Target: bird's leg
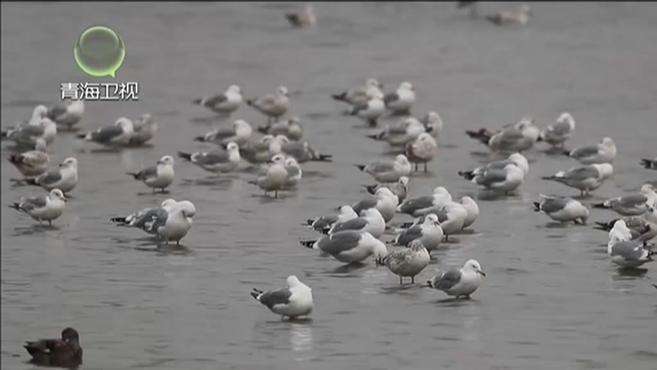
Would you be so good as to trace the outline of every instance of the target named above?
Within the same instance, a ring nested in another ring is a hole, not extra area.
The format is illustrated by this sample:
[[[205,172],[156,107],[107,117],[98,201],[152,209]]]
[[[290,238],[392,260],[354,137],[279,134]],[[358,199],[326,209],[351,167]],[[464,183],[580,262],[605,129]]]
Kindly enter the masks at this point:
[[[52,226],[52,220],[48,220],[49,226]]]
[[[411,279],[411,283],[414,284],[414,276],[412,276]]]
[[[418,170],[418,165],[416,162],[414,165],[414,172],[417,172]]]
[[[427,162],[425,162],[424,165],[424,172],[427,173],[428,171],[427,166]]]
[[[401,285],[403,285],[403,280],[401,275],[399,276],[400,284]]]
[[[276,190],[274,191],[275,195],[274,198],[277,199],[278,199],[278,190]]]

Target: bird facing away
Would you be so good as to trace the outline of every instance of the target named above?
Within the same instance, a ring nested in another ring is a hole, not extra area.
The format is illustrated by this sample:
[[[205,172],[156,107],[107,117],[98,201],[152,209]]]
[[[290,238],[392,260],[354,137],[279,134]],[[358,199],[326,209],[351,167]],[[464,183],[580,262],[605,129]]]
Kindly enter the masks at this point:
[[[403,285],[403,277],[411,277],[411,282],[413,285],[415,276],[421,272],[430,262],[430,258],[429,253],[420,240],[416,239],[411,242],[409,248],[398,248],[391,252],[386,256],[378,260],[377,259],[377,264],[384,265],[392,272],[399,276],[400,285]]]

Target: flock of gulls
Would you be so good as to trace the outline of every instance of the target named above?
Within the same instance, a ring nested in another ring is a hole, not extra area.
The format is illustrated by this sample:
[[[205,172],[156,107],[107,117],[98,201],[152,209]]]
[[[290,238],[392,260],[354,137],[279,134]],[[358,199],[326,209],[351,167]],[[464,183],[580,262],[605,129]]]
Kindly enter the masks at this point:
[[[355,165],[354,171],[366,172],[375,183],[365,186],[365,197],[355,204],[344,204],[330,213],[308,219],[305,223],[318,237],[300,241],[301,245],[346,264],[363,264],[369,259],[398,276],[400,285],[407,277],[413,285],[416,276],[430,264],[432,251],[439,249],[454,235],[463,233],[475,223],[479,214],[478,203],[468,195],[456,200],[444,186],[436,186],[430,194],[409,194],[409,184],[417,171],[427,172],[427,164],[438,157],[438,139],[444,126],[438,112],[432,111],[417,119],[411,113],[416,97],[414,84],[403,80],[395,90],[386,93],[377,79],[368,77],[363,84],[332,95],[333,100],[348,107],[345,114],[361,120],[376,131],[362,139],[386,142],[397,154],[393,157]],[[565,111],[554,122],[541,128],[529,116],[502,127],[466,131],[467,135],[504,158],[481,166],[463,169],[458,175],[490,192],[503,196],[514,194],[529,175],[529,164],[522,152],[542,143],[551,147],[551,154],[564,157],[564,170],[541,177],[580,191],[578,196],[538,194],[533,209],[560,223],[586,224],[591,207],[608,209],[618,215],[610,221],[596,222],[595,227],[609,232],[608,254],[611,261],[623,268],[636,268],[652,260],[653,252],[647,242],[657,234],[657,193],[651,184],[643,184],[638,192],[587,205],[583,201],[614,174],[615,142],[608,136],[586,146],[568,150],[565,145],[575,132],[575,119]],[[293,191],[303,183],[303,166],[308,162],[331,162],[332,156],[315,150],[303,136],[304,130],[299,117],[290,115],[291,102],[286,86],[278,86],[273,93],[250,99],[243,97],[240,85],[233,84],[220,94],[194,99],[192,103],[227,118],[245,105],[264,115],[265,122],[257,127],[240,118],[193,139],[197,142],[213,143],[217,146],[209,151],[180,150],[177,157],[213,175],[235,171],[243,161],[259,168],[258,175],[245,181],[276,199],[280,192]],[[15,150],[8,158],[22,176],[16,183],[41,187],[45,193],[19,199],[11,207],[37,221],[52,224],[65,210],[70,197],[78,182],[78,160],[72,156],[57,164],[51,163],[47,150],[60,132],[76,132],[78,139],[107,147],[118,148],[144,145],[156,135],[159,126],[152,115],[145,114],[135,120],[121,116],[114,124],[80,133],[85,111],[84,101],[67,101],[52,107],[37,105],[29,119],[2,132],[2,139],[15,143]],[[191,201],[166,199],[158,206],[112,217],[110,221],[120,226],[140,229],[156,238],[159,248],[180,242],[191,229],[196,209]],[[274,313],[291,319],[309,315],[314,307],[311,288],[290,274],[284,288],[265,291],[253,288],[251,295]],[[78,332],[72,328],[65,328],[60,338],[27,342],[25,347],[36,363],[57,366],[80,365],[82,356]],[[469,298],[480,287],[486,275],[477,259],[468,259],[462,266],[445,269],[426,282],[426,286],[439,290],[456,299]],[[165,193],[175,180],[174,155],[165,155],[151,167],[127,174],[156,192]],[[526,24],[530,7],[522,5],[516,9],[486,17],[496,24]],[[288,21],[297,28],[315,26],[316,18],[310,5],[300,12],[285,14]],[[644,169],[657,170],[657,158],[639,160]],[[476,16],[476,2],[459,2],[459,8],[466,7]],[[382,117],[392,117],[392,122],[380,127]],[[398,222],[402,215],[413,218],[412,222]],[[385,241],[381,237],[393,233],[393,239]]]

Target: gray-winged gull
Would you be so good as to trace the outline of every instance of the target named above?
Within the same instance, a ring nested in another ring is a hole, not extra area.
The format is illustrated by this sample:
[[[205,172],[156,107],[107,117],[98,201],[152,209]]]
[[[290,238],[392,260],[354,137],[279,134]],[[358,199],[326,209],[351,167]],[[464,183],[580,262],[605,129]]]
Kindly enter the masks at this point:
[[[589,210],[577,200],[567,197],[557,197],[540,194],[540,201],[533,203],[535,212],[542,212],[549,216],[552,219],[563,223],[572,221],[572,222],[580,224],[585,224],[590,214]]]
[[[165,155],[158,160],[155,166],[148,167],[138,172],[129,172],[126,174],[133,176],[136,181],[137,179],[153,189],[154,193],[156,189],[160,189],[163,192],[173,181],[175,176],[174,167],[174,158],[168,155]]]
[[[393,161],[378,161],[363,165],[356,165],[356,167],[362,171],[367,173],[373,177],[373,178],[382,183],[390,183],[398,181],[400,177],[409,175],[411,171],[411,164],[405,155],[401,154],[396,156]]]
[[[301,139],[303,135],[303,127],[301,126],[301,122],[298,116],[294,116],[292,117],[283,119],[277,122],[271,124],[263,125],[258,126],[258,131],[264,134],[274,135],[272,136],[282,135],[293,141],[297,141]]]
[[[16,202],[10,207],[25,213],[40,223],[43,221],[48,221],[49,225],[52,225],[52,221],[62,215],[65,206],[66,200],[63,193],[60,189],[52,189],[49,194],[32,197],[21,197],[19,202]]]
[[[593,207],[600,208],[611,209],[623,216],[630,216],[641,215],[645,213],[656,206],[657,198],[657,194],[654,188],[651,184],[643,184],[639,193],[630,194],[612,198],[605,200],[604,202],[593,204]]]
[[[178,202],[172,199],[167,199],[161,203],[161,207],[151,208],[146,208],[126,216],[111,218],[111,221],[116,223],[120,226],[125,226],[138,228],[150,234],[157,236],[159,240],[164,241],[168,244],[169,241],[175,241],[178,246],[180,241],[188,232],[192,225],[193,219],[196,213],[195,206],[189,201],[182,201]]]
[[[47,111],[47,116],[61,128],[70,131],[77,128],[73,127],[79,123],[84,113],[85,107],[83,100],[72,100],[68,99],[62,104],[57,104],[51,107]]]
[[[276,290],[264,291],[254,288],[251,293],[254,298],[273,312],[283,317],[295,318],[301,316],[307,316],[313,311],[313,300],[311,288],[304,284],[294,275],[290,275],[286,280],[287,287]]]
[[[583,164],[612,163],[617,153],[616,145],[610,137],[604,137],[600,143],[584,146],[568,151],[567,149],[563,154],[567,155]]]
[[[397,114],[409,114],[412,106],[415,101],[416,97],[413,85],[407,81],[403,81],[394,92],[389,93],[384,96],[384,101],[386,108]]]
[[[237,143],[240,146],[244,144],[250,139],[253,132],[252,126],[246,121],[242,119],[237,119],[232,123],[230,127],[223,127],[217,128],[203,135],[194,138],[195,141],[204,142],[212,142],[219,145],[225,145],[232,141]]]
[[[145,113],[140,116],[137,120],[133,122],[133,133],[129,140],[129,144],[133,146],[139,146],[144,144],[153,138],[158,130],[159,126],[150,113]]]
[[[477,130],[467,130],[466,132],[470,137],[478,140],[488,146],[492,151],[505,153],[512,152],[519,152],[531,148],[538,139],[541,130],[536,126],[531,118],[524,117],[518,123],[505,125],[501,130],[495,131],[484,128]]]
[[[623,220],[617,220],[610,232],[607,252],[610,257],[612,262],[624,268],[635,268],[653,260],[652,256],[655,254],[646,243],[644,240],[630,240],[631,233],[625,224]]]
[[[286,18],[291,25],[298,28],[304,28],[313,26],[317,23],[317,19],[313,9],[312,5],[306,4],[301,11],[297,12],[289,12],[285,14]]]
[[[184,152],[178,152],[178,156],[194,164],[207,171],[214,173],[225,172],[229,172],[235,169],[239,164],[241,158],[238,143],[230,142],[225,150],[222,148],[216,148],[208,152],[196,152],[192,153]]]
[[[566,185],[580,190],[582,196],[588,195],[590,191],[594,190],[601,186],[603,182],[613,175],[613,165],[606,163],[601,164],[593,164],[569,169],[568,171],[558,171],[555,175],[544,177],[541,179],[556,181]]]
[[[333,256],[337,260],[344,263],[350,263],[361,262],[373,255],[375,259],[387,256],[387,249],[384,243],[367,232],[362,232],[351,230],[345,230],[325,236],[318,240],[303,241],[299,242],[304,246],[313,249],[320,250],[323,254],[327,254]]]
[[[27,179],[28,184],[40,186],[49,191],[53,189],[59,189],[66,194],[74,189],[78,182],[78,168],[77,159],[73,157],[68,157],[55,168],[49,170],[34,178]]]
[[[469,299],[471,294],[476,291],[483,281],[483,277],[486,276],[477,260],[471,259],[464,264],[462,268],[451,268],[444,272],[439,273],[427,282],[428,286],[442,291],[451,296],[460,297],[464,297]]]
[[[370,208],[376,208],[381,214],[386,223],[390,221],[393,217],[399,204],[398,202],[398,198],[391,190],[386,187],[381,187],[375,191],[374,195],[369,195],[352,206],[356,213],[360,213],[362,210]]]
[[[133,122],[129,119],[125,117],[120,117],[113,125],[105,126],[89,132],[77,135],[77,137],[84,140],[89,141],[108,146],[115,146],[126,145],[130,143],[130,140],[134,132]]]
[[[575,129],[575,121],[570,113],[564,111],[558,118],[554,124],[549,125],[540,132],[539,141],[543,141],[555,147],[563,147],[564,143],[570,138]]]
[[[218,94],[202,98],[197,98],[192,101],[193,104],[202,106],[216,113],[223,114],[230,114],[239,108],[243,100],[240,87],[234,84],[229,86],[227,90],[223,93]]]
[[[393,184],[387,185],[378,184],[368,185],[363,185],[366,189],[369,194],[375,194],[378,189],[384,187],[388,188],[393,194],[397,196],[398,204],[401,204],[406,198],[408,191],[408,185],[410,180],[408,176],[401,176],[397,182]]]
[[[428,133],[422,133],[414,140],[406,144],[405,153],[409,161],[415,165],[415,171],[418,171],[418,164],[424,164],[424,172],[427,173],[427,163],[433,159],[438,153],[438,147],[434,138]]]
[[[268,117],[268,123],[284,115],[288,110],[290,106],[287,87],[283,86],[279,86],[274,94],[268,94],[262,97],[254,99],[249,99],[246,101],[248,105],[254,108],[264,115]]]
[[[358,217],[358,215],[353,209],[350,205],[344,205],[339,208],[337,214],[328,215],[322,216],[312,219],[307,219],[307,225],[317,231],[327,234],[328,232],[335,223],[341,223]]]
[[[348,115],[357,116],[364,120],[372,127],[376,126],[378,118],[385,112],[385,104],[383,100],[379,98],[375,97],[364,102],[360,102],[353,105],[353,109],[349,113]]]
[[[8,158],[9,160],[25,178],[30,178],[35,177],[47,171],[50,159],[48,154],[46,152],[46,142],[42,139],[38,139],[34,150],[23,152],[15,152],[10,154]]]
[[[287,181],[288,173],[285,167],[285,156],[281,154],[278,154],[272,157],[271,162],[261,174],[259,174],[256,180],[249,181],[250,184],[254,184],[258,186],[263,190],[264,190],[266,195],[270,192],[274,192],[274,197],[278,199],[278,192],[284,189]]]
[[[338,101],[342,101],[351,105],[362,105],[367,103],[370,99],[375,98],[382,100],[384,98],[384,94],[380,89],[382,86],[376,78],[368,78],[363,86],[355,87],[337,94],[332,95],[333,99]]]
[[[369,208],[360,212],[361,216],[344,222],[334,224],[329,231],[329,234],[347,230],[351,230],[363,232],[369,232],[373,237],[378,238],[385,232],[385,221],[378,210],[375,208]]]
[[[419,239],[424,247],[429,251],[437,249],[443,239],[444,235],[438,218],[435,214],[431,213],[424,217],[423,221],[401,231],[395,238],[394,243],[398,245],[407,246],[413,241]]]

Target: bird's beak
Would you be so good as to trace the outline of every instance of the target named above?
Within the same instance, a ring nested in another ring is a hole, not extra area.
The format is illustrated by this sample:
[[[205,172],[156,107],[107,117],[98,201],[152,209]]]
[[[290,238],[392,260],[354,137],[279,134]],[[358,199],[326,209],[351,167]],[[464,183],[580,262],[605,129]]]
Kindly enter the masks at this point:
[[[155,163],[159,165],[161,164],[163,164],[165,163],[159,160]]]
[[[339,206],[337,207],[335,207],[334,210],[336,211],[340,211],[341,207]]]
[[[486,276],[486,273],[481,270],[477,270],[477,272],[483,276]]]

